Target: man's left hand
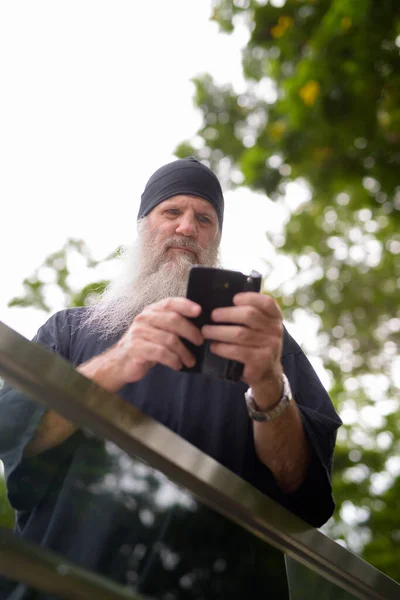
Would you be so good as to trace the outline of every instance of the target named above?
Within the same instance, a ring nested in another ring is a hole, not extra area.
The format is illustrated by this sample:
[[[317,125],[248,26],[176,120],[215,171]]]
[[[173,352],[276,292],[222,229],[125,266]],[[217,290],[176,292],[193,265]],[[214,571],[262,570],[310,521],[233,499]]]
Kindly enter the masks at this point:
[[[202,328],[203,337],[211,340],[211,350],[220,356],[244,363],[243,380],[252,388],[257,408],[261,411],[268,411],[278,403],[282,395],[282,373],[281,357],[283,341],[283,319],[280,309],[272,297],[253,292],[244,292],[236,295],[233,300],[234,306],[215,309],[210,317],[217,323],[232,323],[232,325],[207,325]],[[312,450],[302,424],[302,419],[296,402],[292,402],[280,417],[269,422],[253,421],[254,440],[257,456],[271,471],[279,487],[286,493],[293,493],[304,481],[311,460]]]
[[[283,319],[282,314],[275,300],[270,296],[252,292],[245,292],[236,295],[233,300],[234,306],[215,309],[210,316],[217,323],[232,323],[232,325],[220,324],[203,326],[202,331],[204,338],[211,340],[211,351],[224,358],[242,362],[244,366],[242,380],[254,389],[273,383],[280,389],[282,385],[282,374],[281,357],[283,338]]]

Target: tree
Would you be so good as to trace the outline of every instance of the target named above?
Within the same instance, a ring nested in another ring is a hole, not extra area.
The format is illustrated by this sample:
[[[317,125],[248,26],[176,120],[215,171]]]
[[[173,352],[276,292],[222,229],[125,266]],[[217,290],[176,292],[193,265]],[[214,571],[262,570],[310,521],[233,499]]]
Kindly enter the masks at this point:
[[[0,527],[13,528],[14,522],[14,517],[13,512],[9,505],[7,500],[5,483],[0,468]]]
[[[102,280],[89,283],[81,289],[75,289],[69,281],[70,269],[70,258],[78,256],[86,269],[90,272],[98,266],[117,257],[121,249],[117,248],[113,253],[100,260],[94,259],[91,252],[83,240],[68,239],[63,246],[45,259],[44,264],[36,269],[34,273],[23,281],[24,292],[22,296],[14,298],[7,304],[11,307],[34,307],[42,310],[47,313],[51,312],[52,306],[48,299],[47,294],[49,288],[56,287],[63,297],[63,306],[73,307],[92,303],[94,297],[103,291],[109,281]],[[0,462],[0,526],[12,528],[14,524],[14,517],[13,512],[7,500],[6,489]],[[0,390],[3,382],[0,377]]]
[[[52,309],[47,298],[48,288],[55,287],[61,292],[63,299],[63,306],[70,307],[76,307],[90,304],[107,286],[109,280],[102,280],[89,283],[81,289],[75,289],[71,284],[69,278],[71,272],[70,259],[77,256],[83,263],[82,267],[90,272],[101,264],[114,259],[121,253],[121,247],[102,259],[96,261],[85,241],[69,238],[61,248],[50,255],[46,258],[43,265],[37,268],[31,276],[24,279],[23,283],[24,295],[9,300],[8,307],[34,307],[49,313]]]
[[[292,210],[284,232],[268,238],[281,253],[292,258],[295,275],[273,291],[284,307],[285,317],[301,320],[304,315],[315,314],[319,322],[319,352],[332,379],[331,395],[344,420],[336,456],[334,484],[338,510],[327,531],[390,576],[400,580],[400,533],[396,501],[399,479],[400,426],[398,409],[400,397],[395,378],[395,361],[398,351],[400,324],[399,304],[400,248],[400,187],[398,177],[400,163],[400,5],[394,0],[383,2],[376,0],[295,0],[260,2],[252,0],[216,1],[213,18],[224,32],[232,33],[239,24],[247,27],[250,36],[241,58],[247,88],[238,92],[229,85],[218,86],[208,74],[195,79],[195,103],[202,113],[203,123],[196,136],[178,147],[178,156],[194,155],[207,162],[232,186],[241,185],[263,192],[273,200],[285,204],[285,194],[295,182],[308,190],[308,199]]]

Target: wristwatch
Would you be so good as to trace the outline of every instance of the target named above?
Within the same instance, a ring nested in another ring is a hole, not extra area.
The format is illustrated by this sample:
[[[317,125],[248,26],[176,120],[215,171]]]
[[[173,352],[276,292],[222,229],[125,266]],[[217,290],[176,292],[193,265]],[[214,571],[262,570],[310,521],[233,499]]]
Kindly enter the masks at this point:
[[[245,398],[250,418],[255,421],[262,422],[268,422],[273,420],[283,413],[289,405],[292,400],[292,395],[289,382],[285,374],[282,375],[283,385],[283,390],[282,395],[278,403],[273,408],[266,411],[260,411],[256,405],[254,395],[250,386],[245,393]]]

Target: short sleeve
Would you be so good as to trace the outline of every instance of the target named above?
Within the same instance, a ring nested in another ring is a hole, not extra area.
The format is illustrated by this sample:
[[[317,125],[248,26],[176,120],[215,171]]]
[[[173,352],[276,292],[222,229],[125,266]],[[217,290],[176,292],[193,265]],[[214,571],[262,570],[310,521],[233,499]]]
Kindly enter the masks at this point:
[[[54,472],[56,461],[62,460],[65,453],[71,451],[71,443],[62,445],[33,458],[23,458],[25,448],[31,440],[46,410],[45,406],[35,401],[17,389],[10,386],[6,383],[0,391],[0,458],[4,465],[4,471],[10,504],[17,510],[27,510],[36,504],[41,499]],[[61,311],[49,319],[40,329],[32,341],[41,345],[67,358],[67,349],[60,338],[59,331],[62,325],[65,311]]]

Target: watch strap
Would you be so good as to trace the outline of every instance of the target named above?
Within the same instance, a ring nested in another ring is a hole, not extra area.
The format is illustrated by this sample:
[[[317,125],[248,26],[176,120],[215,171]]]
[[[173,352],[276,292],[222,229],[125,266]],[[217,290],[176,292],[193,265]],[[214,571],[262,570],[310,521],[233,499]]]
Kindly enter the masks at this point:
[[[245,392],[245,398],[250,418],[255,421],[262,422],[268,422],[273,420],[280,416],[287,408],[292,400],[292,395],[289,382],[285,374],[282,375],[283,385],[283,390],[281,398],[274,407],[266,411],[262,411],[257,407],[251,387]]]

